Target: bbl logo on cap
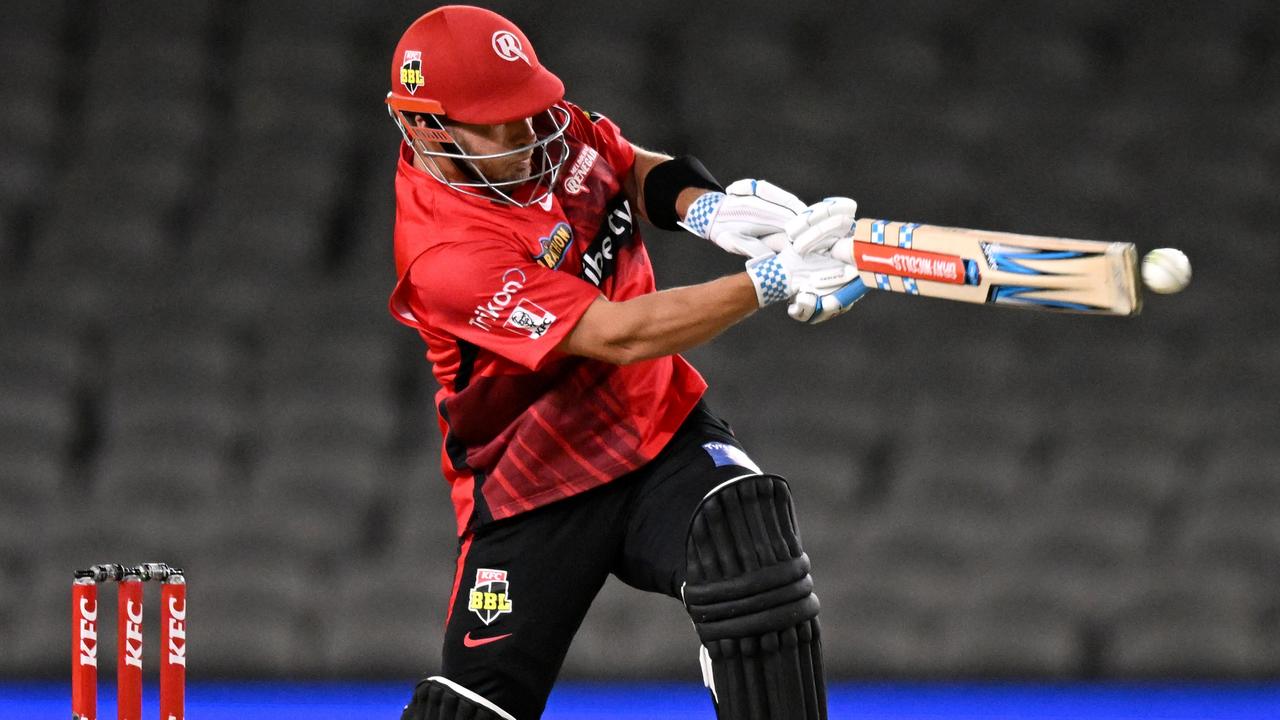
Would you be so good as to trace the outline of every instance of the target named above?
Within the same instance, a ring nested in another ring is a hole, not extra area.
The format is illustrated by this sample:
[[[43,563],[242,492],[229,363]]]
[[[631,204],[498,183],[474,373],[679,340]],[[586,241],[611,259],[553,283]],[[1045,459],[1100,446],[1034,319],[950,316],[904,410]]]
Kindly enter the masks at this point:
[[[418,88],[423,85],[423,76],[421,70],[421,51],[406,50],[400,70],[400,81],[410,94],[414,94]]]
[[[506,570],[477,569],[476,582],[469,595],[468,609],[476,613],[486,626],[491,624],[503,614],[512,612],[512,603],[509,597],[509,590]]]

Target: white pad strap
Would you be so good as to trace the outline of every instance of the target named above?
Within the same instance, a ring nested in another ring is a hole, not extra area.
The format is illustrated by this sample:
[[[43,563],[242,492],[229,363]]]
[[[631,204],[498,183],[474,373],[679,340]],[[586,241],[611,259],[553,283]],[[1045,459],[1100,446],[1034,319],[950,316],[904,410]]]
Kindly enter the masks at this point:
[[[716,690],[712,662],[708,651],[705,645],[699,645],[699,660],[704,686],[709,690],[712,695],[714,702],[719,706],[719,698]]]
[[[728,486],[748,478],[760,476],[761,472],[755,472],[734,477],[719,484],[706,493],[703,498],[704,500],[716,494]]]
[[[469,700],[490,710],[506,720],[515,720],[514,717],[483,697],[452,681],[442,676],[433,676],[428,678],[428,682],[437,682],[449,688],[459,695]]]

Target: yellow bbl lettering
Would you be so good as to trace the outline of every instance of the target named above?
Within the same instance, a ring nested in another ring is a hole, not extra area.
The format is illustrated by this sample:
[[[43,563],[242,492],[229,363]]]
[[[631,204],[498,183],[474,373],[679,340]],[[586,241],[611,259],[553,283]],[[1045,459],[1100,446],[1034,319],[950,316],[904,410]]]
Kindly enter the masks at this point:
[[[498,592],[471,591],[471,595],[467,601],[467,610],[496,610],[500,612],[511,612],[511,601],[507,600],[507,593]]]
[[[468,609],[474,611],[481,610],[507,612],[511,612],[511,605],[506,593],[497,593],[474,590],[471,590],[469,596]]]

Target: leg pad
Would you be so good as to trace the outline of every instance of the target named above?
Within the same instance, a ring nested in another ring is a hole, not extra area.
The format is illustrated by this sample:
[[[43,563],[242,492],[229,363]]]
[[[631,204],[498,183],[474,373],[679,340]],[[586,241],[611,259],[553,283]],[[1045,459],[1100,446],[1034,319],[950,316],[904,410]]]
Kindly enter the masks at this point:
[[[512,716],[481,696],[441,676],[435,676],[422,680],[416,687],[412,701],[403,711],[401,720],[515,720]]]
[[[699,634],[710,669],[710,686],[720,720],[821,720],[826,718],[825,684],[822,671],[820,632],[817,619],[819,610],[807,556],[803,553],[787,481],[772,475],[748,475],[729,482],[712,491],[693,513],[688,540],[684,601]]]

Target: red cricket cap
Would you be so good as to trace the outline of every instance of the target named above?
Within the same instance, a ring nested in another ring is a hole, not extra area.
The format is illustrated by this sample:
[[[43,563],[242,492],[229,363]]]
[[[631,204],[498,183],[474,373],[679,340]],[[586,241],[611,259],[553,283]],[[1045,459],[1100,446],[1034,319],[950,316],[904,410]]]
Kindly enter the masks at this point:
[[[449,5],[430,11],[412,23],[397,44],[391,63],[391,90],[386,101],[392,108],[402,111],[441,114],[458,121],[476,124],[498,124],[531,117],[563,99],[564,87],[560,79],[541,64],[531,44],[522,31],[507,19],[491,11],[471,6]]]

